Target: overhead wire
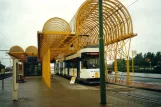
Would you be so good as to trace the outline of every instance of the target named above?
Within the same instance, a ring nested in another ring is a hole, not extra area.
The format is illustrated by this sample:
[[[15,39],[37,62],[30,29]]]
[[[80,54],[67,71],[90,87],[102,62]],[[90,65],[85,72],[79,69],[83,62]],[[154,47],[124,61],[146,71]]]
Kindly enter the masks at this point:
[[[126,7],[129,7],[131,6],[140,0],[135,0],[135,1],[131,3],[131,4]]]
[[[0,41],[0,48],[4,48],[5,47],[5,48],[10,48],[13,45],[13,42],[12,41],[10,41],[10,39],[7,38],[7,36],[4,35],[4,34],[0,31],[0,38],[1,38],[1,41]],[[11,44],[11,45],[6,44],[7,41],[9,44]],[[3,46],[5,46],[3,47]]]
[[[3,50],[10,50],[8,49],[12,46],[13,42],[11,40],[10,42],[10,38],[9,40],[1,31],[0,33],[0,50],[1,50],[3,51],[0,51],[1,52],[0,55],[0,59],[1,63],[5,64],[6,65],[11,66],[11,58],[9,57],[5,57],[8,56],[6,53],[7,52]],[[9,59],[9,62],[5,60],[3,62],[2,60],[4,59]],[[6,45],[6,43],[7,43],[7,44]],[[11,45],[8,45],[9,44]]]

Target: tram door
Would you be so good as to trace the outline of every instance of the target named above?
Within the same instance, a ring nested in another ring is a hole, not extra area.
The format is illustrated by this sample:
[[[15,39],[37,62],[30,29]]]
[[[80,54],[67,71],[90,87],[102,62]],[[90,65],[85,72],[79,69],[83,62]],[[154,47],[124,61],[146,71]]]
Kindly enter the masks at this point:
[[[77,78],[80,78],[80,60],[78,59],[76,67],[77,67]]]

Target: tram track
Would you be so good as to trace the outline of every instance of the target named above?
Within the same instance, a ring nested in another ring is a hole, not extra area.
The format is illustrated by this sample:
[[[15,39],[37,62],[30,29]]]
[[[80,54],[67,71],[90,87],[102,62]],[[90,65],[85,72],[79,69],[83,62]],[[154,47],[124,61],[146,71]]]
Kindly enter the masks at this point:
[[[118,94],[119,94],[126,97],[132,97],[138,100],[142,100],[148,102],[159,104],[161,104],[161,100],[160,102],[161,98],[160,100],[157,100],[157,98],[151,98],[150,95],[146,96],[139,95],[131,94],[123,92],[119,92]],[[155,97],[157,97],[156,95]]]
[[[110,89],[107,93],[107,97],[108,95],[115,98],[117,98],[127,100],[132,102],[139,103],[147,107],[160,107],[161,103],[161,98],[160,96],[156,94],[157,95],[149,94],[148,91],[142,92],[144,91],[138,92],[140,91],[139,89],[133,90],[132,90],[129,88],[125,89],[121,90],[123,89]]]
[[[144,90],[133,88],[126,87],[114,85],[109,85],[111,86],[107,86],[106,90],[107,90],[106,92],[107,96],[113,97],[118,99],[122,99],[130,101],[130,102],[139,103],[146,107],[160,107],[161,105],[161,93],[153,91]],[[99,86],[95,86],[96,88],[100,88]]]

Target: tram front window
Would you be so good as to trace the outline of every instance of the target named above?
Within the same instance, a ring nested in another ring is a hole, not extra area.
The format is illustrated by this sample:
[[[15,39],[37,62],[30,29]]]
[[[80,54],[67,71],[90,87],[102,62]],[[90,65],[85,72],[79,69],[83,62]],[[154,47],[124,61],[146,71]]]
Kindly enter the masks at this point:
[[[82,59],[82,68],[87,69],[99,68],[99,61],[98,56],[89,56],[87,57]]]

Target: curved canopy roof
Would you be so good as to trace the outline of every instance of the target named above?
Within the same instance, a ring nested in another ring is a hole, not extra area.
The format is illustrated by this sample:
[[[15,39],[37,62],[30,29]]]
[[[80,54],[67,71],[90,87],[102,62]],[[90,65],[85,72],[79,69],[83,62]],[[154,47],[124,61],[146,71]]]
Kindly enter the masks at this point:
[[[12,47],[11,47],[8,54],[12,57],[14,57],[21,60],[26,60],[26,58],[24,54],[24,50],[19,46],[14,46]]]
[[[36,47],[35,46],[31,46],[27,47],[25,53],[24,50],[19,46],[14,46],[12,47],[11,47],[8,54],[12,57],[19,59],[21,61],[26,61],[28,56],[37,56],[38,52]]]
[[[47,51],[49,48],[51,51],[51,59],[55,58],[58,55],[67,50],[68,50],[68,49],[72,43],[73,39],[75,38],[73,34],[71,34],[71,30],[69,25],[68,22],[67,22],[63,19],[56,17],[50,19],[44,24],[42,32],[38,32],[38,45],[39,49],[40,57],[44,56],[44,55]]]
[[[29,55],[32,55],[37,56],[38,52],[38,49],[34,46],[30,46],[26,48],[25,53]]]
[[[50,19],[45,23],[43,28],[42,33],[38,33],[38,40],[39,45],[40,57],[44,56],[48,49],[50,49],[51,53],[51,59],[56,59],[57,56],[66,55],[70,54],[73,52],[75,52],[81,48],[88,45],[98,45],[99,41],[99,23],[98,18],[99,20],[98,7],[98,0],[86,0],[80,7],[77,12],[72,19],[70,23],[70,27],[67,22],[60,18],[54,18]],[[104,38],[104,42],[105,46],[111,45],[113,44],[133,37],[137,35],[133,33],[133,26],[131,17],[128,11],[124,5],[118,0],[103,0],[103,24]],[[74,50],[70,50],[71,45]],[[74,33],[73,35],[71,34]]]
[[[9,52],[11,52],[14,53],[12,52],[19,53],[23,53],[25,51],[19,46],[14,46],[10,48]]]
[[[133,34],[133,29],[132,20],[130,15],[125,6],[118,0],[104,0],[103,3],[103,25],[105,45],[107,45],[115,43],[128,38],[135,36],[135,34]],[[88,38],[88,45],[96,45],[98,44],[99,36],[99,25],[98,18],[99,20],[98,5],[98,0],[86,0],[81,6],[78,10],[71,22],[72,25],[69,26],[75,26],[73,27],[72,27],[72,31],[78,32],[77,33],[78,35],[82,35],[82,34],[90,36]],[[84,45],[86,45],[85,43]],[[72,22],[73,21],[75,22]]]
[[[43,33],[48,32],[54,32],[52,31],[57,32],[70,32],[70,27],[68,23],[69,22],[67,22],[63,19],[61,18],[56,17],[52,18],[47,21],[46,22],[43,27],[43,31],[42,29]]]

